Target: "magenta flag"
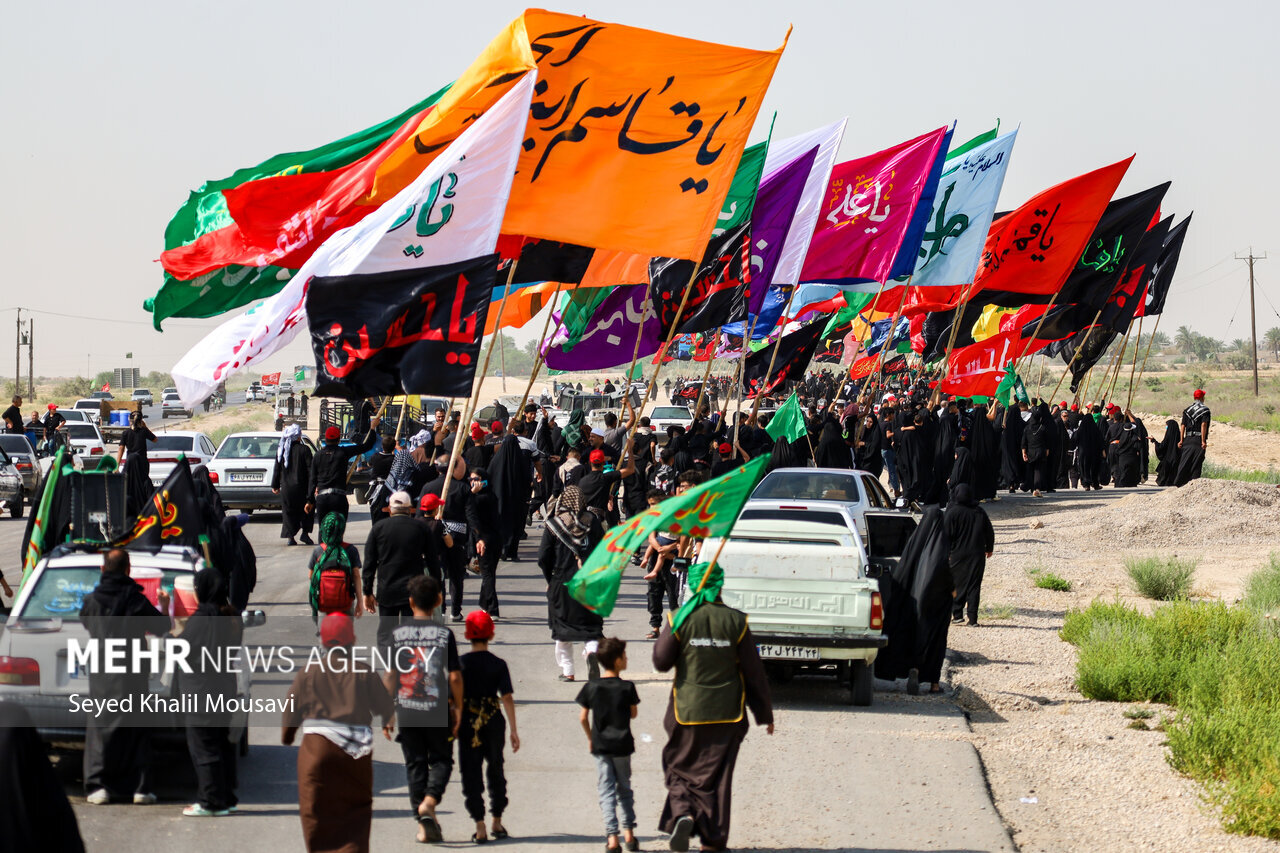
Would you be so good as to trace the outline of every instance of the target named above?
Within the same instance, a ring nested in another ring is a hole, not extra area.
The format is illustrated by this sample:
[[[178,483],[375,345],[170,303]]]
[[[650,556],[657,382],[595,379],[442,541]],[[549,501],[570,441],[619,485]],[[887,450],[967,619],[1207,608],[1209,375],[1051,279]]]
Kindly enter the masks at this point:
[[[851,283],[857,281],[883,282],[887,279],[930,176],[931,170],[949,128],[945,126],[873,155],[838,164],[833,169],[818,221],[800,277],[801,282]]]

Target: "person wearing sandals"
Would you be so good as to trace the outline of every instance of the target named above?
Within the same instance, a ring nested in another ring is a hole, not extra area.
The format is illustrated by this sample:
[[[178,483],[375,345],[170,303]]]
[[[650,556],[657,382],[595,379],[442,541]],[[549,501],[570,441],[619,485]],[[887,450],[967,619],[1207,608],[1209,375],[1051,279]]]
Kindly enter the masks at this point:
[[[290,746],[301,729],[297,763],[298,801],[305,849],[310,853],[368,853],[373,809],[373,716],[378,716],[389,727],[394,709],[391,696],[377,675],[353,664],[349,651],[355,642],[354,621],[344,612],[332,612],[321,621],[320,634],[326,653],[317,665],[301,668],[289,690],[294,703],[283,715],[282,743]]]
[[[583,655],[587,657],[589,677],[594,677],[597,667],[595,660],[596,645],[603,634],[603,619],[569,596],[567,585],[605,533],[597,515],[585,506],[578,486],[567,486],[560,495],[549,507],[537,561],[547,583],[548,622],[555,645],[555,658],[561,670],[558,680],[568,682],[575,681],[573,646],[576,641],[584,643]]]
[[[443,839],[435,811],[444,794],[453,768],[453,743],[459,731],[463,698],[463,681],[455,637],[451,630],[433,619],[433,611],[442,604],[442,587],[438,580],[426,575],[417,575],[408,582],[407,589],[412,616],[391,631],[391,668],[386,675],[385,685],[394,697],[399,732],[395,739],[400,743],[405,763],[411,807],[418,824],[417,841],[437,844]],[[389,725],[383,730],[390,738],[392,729]]]
[[[469,613],[465,621],[465,636],[471,645],[471,651],[460,658],[463,681],[463,708],[458,747],[462,789],[466,808],[475,825],[472,841],[477,844],[506,839],[509,835],[501,820],[507,804],[507,784],[504,773],[504,748],[508,722],[511,730],[510,739],[513,753],[520,749],[520,739],[517,732],[512,683],[506,662],[487,650],[495,632],[493,619],[482,609]],[[488,778],[489,810],[492,815],[492,828],[486,831],[484,793]]]

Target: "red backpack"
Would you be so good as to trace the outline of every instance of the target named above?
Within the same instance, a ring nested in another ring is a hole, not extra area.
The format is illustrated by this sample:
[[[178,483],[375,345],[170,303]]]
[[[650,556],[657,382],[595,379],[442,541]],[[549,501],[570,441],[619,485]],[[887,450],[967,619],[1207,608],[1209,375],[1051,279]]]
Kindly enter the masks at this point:
[[[348,612],[355,601],[345,569],[339,567],[321,570],[317,592],[317,610],[322,613],[341,612]],[[322,552],[326,547],[321,543]]]

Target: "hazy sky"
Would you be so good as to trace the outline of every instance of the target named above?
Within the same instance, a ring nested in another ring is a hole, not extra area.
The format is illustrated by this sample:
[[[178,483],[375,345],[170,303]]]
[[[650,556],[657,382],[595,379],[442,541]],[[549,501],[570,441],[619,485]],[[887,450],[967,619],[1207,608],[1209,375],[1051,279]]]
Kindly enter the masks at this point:
[[[391,116],[453,79],[524,5],[493,0],[467,3],[294,0],[10,3],[0,40],[0,106],[6,131],[0,141],[1,228],[6,265],[0,299],[0,376],[9,375],[15,305],[36,311],[36,373],[65,375],[123,365],[126,350],[142,370],[167,369],[217,321],[169,320],[162,335],[153,331],[141,303],[159,287],[164,226],[192,188],[281,152],[310,148]],[[1137,152],[1119,195],[1172,179],[1164,212],[1196,213],[1161,328],[1172,332],[1181,323],[1225,339],[1248,336],[1247,272],[1233,253],[1274,248],[1278,254],[1257,265],[1259,329],[1280,325],[1280,248],[1275,159],[1280,62],[1273,44],[1280,15],[1273,4],[1233,2],[912,3],[604,0],[558,7],[560,11],[758,49],[778,47],[789,23],[795,25],[752,140],[763,138],[772,111],[782,138],[849,115],[841,159],[873,152],[956,119],[958,141],[988,129],[998,117],[1006,129],[1022,125],[1000,204],[1011,208],[1049,185]],[[311,361],[303,336],[263,369]],[[516,334],[525,341],[540,323]]]

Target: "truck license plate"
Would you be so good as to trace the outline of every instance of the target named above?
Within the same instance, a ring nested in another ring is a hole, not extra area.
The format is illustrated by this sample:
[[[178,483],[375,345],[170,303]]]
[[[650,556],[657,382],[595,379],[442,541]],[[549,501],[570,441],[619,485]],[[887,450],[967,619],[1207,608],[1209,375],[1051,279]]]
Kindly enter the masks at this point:
[[[264,478],[263,473],[230,473],[230,482],[262,482]]]
[[[760,656],[765,659],[815,661],[820,660],[820,652],[819,648],[787,645],[759,644],[758,648]]]

